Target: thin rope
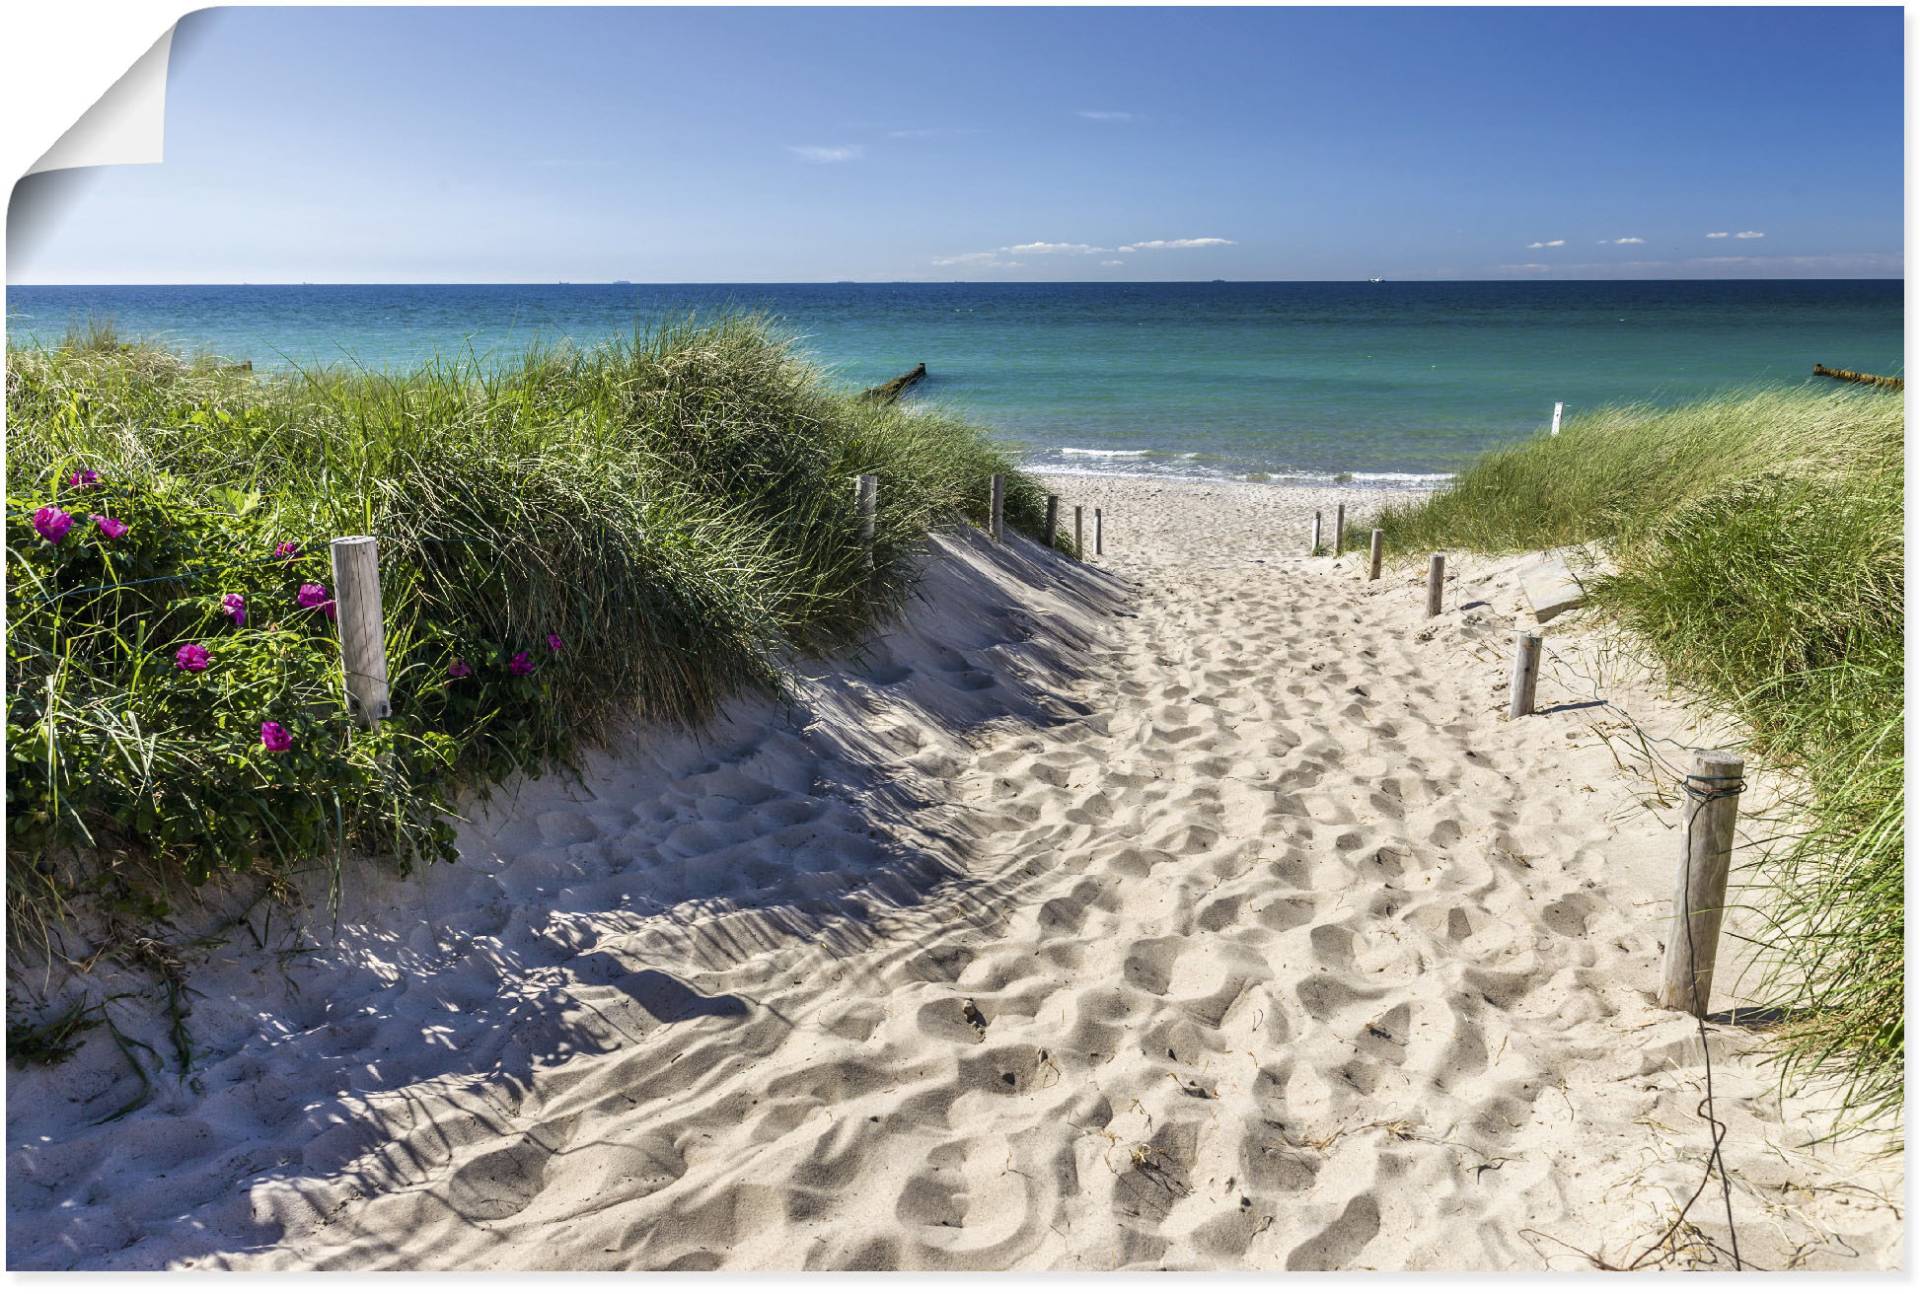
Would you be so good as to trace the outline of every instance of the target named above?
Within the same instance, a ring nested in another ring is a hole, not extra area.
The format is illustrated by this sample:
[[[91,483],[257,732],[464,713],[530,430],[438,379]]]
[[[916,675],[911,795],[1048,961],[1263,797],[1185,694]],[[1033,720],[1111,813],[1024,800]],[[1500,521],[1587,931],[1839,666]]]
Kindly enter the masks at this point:
[[[1664,1233],[1647,1248],[1631,1266],[1636,1268],[1668,1242],[1686,1219],[1688,1214],[1718,1171],[1735,1270],[1743,1270],[1731,1198],[1731,1179],[1723,1161],[1722,1144],[1729,1128],[1716,1117],[1714,1086],[1710,1045],[1705,1016],[1706,1003],[1699,994],[1697,949],[1694,940],[1691,910],[1681,912],[1687,943],[1690,996],[1694,1002],[1696,1025],[1704,1059],[1705,1093],[1695,1112],[1710,1126],[1711,1146],[1701,1182]],[[1689,774],[1681,788],[1696,805],[1687,818],[1687,838],[1682,884],[1682,903],[1690,903],[1693,832],[1700,814],[1710,802],[1739,795],[1747,785],[1740,775]]]
[[[177,581],[225,568],[213,566],[206,566],[163,575],[102,585],[82,587],[45,596],[37,600],[36,605],[44,605],[84,593],[106,592],[156,583]],[[290,559],[277,557],[268,557],[238,564],[241,569],[276,563],[284,564]]]

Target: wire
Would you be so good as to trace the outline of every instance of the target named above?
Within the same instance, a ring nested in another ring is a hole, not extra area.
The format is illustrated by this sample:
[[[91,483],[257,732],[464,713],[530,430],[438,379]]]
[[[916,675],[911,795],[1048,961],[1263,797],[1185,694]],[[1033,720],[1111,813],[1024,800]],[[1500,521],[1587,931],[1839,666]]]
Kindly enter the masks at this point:
[[[205,566],[163,575],[67,590],[37,599],[36,605],[45,605],[68,597],[86,593],[109,592],[119,589],[156,583],[176,581],[224,568],[213,566]],[[268,557],[238,564],[239,569],[278,563],[285,564],[289,559],[278,557]]]
[[[1701,813],[1711,801],[1739,796],[1747,785],[1738,775],[1708,775],[1691,772],[1681,787],[1694,804],[1687,816],[1686,858],[1683,865],[1682,900],[1689,908],[1681,913],[1687,941],[1689,993],[1693,1006],[1704,1061],[1705,1093],[1695,1112],[1710,1126],[1711,1146],[1703,1178],[1667,1230],[1638,1257],[1631,1267],[1636,1268],[1671,1238],[1718,1171],[1735,1270],[1743,1270],[1731,1197],[1731,1180],[1724,1163],[1722,1144],[1729,1129],[1716,1117],[1710,1042],[1706,1027],[1706,1004],[1698,988],[1699,963],[1693,933],[1691,905],[1691,871],[1694,827]]]

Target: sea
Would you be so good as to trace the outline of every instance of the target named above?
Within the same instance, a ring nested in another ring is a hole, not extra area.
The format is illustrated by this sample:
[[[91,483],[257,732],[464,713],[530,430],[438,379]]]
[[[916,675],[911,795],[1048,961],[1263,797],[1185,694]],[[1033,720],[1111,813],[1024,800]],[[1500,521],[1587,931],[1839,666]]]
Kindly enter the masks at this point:
[[[56,343],[72,327],[109,320],[121,335],[253,363],[257,371],[331,365],[397,372],[437,359],[484,365],[510,363],[530,346],[586,346],[678,319],[762,313],[842,387],[864,389],[925,363],[928,374],[908,403],[946,407],[990,426],[1040,470],[1285,480],[1422,482],[1442,479],[1480,451],[1543,433],[1558,402],[1569,419],[1605,403],[1673,404],[1728,390],[1807,384],[1813,364],[1893,375],[1904,373],[1903,282],[1896,280],[1749,280],[1743,281],[724,284],[9,286],[5,305],[8,344]]]

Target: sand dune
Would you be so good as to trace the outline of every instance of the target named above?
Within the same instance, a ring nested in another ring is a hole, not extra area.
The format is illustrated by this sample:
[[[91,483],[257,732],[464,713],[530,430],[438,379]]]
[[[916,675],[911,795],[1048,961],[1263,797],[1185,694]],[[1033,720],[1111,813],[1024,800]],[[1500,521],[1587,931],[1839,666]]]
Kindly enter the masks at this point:
[[[292,959],[235,932],[196,973],[194,1070],[119,1123],[87,1126],[137,1094],[129,1068],[105,1037],[62,1066],[9,1074],[9,1260],[14,1267],[1097,1268],[1582,1268],[1641,1256],[1697,1184],[1707,1144],[1696,1026],[1653,1005],[1679,813],[1625,719],[1679,746],[1727,738],[1609,654],[1605,637],[1556,622],[1535,718],[1504,719],[1505,637],[1518,606],[1514,564],[1456,558],[1446,613],[1429,623],[1409,570],[1369,585],[1349,560],[1301,557],[1311,491],[1070,477],[1056,484],[1069,501],[1107,509],[1107,557],[1093,568],[971,536],[942,541],[912,614],[854,663],[812,667],[789,704],[749,703],[699,738],[636,731],[572,782],[548,778],[497,797],[462,835],[462,862],[408,881],[356,870],[336,940],[321,917]],[[1762,1266],[1886,1268],[1901,1263],[1900,1166],[1856,1143],[1806,1150],[1819,1120],[1778,1095],[1749,1031],[1715,1026],[1714,1071],[1743,1259]],[[1651,1261],[1725,1264],[1730,1238],[1715,1189]]]

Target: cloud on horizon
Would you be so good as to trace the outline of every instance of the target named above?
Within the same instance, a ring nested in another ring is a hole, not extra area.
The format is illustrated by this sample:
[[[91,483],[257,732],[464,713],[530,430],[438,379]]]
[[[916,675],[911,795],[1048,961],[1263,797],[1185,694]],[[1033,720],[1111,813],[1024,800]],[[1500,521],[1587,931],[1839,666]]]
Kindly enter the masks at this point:
[[[1646,240],[1641,237],[1630,236],[1611,239],[1599,239],[1600,245],[1631,245],[1644,244]]]
[[[1144,240],[1121,246],[1117,250],[1123,253],[1144,250],[1189,249],[1236,245],[1234,240],[1216,237],[1203,237],[1166,240]]]
[[[1235,240],[1216,237],[1145,240],[1112,248],[1080,243],[1037,241],[1007,246],[991,250],[956,254],[934,258],[932,264],[939,266],[967,266],[977,268],[1010,268],[1018,266],[1019,262],[1002,260],[1002,256],[1035,255],[1064,255],[1075,256],[1120,254],[1154,250],[1182,250],[1236,245]],[[1102,265],[1121,265],[1121,260],[1107,260]]]
[[[1709,232],[1704,236],[1709,239],[1724,239],[1730,236],[1729,232],[1723,231],[1717,232]]]
[[[1565,245],[1566,239],[1553,239],[1555,240],[1538,241],[1527,244],[1528,249],[1557,248]]]
[[[994,269],[1015,268],[1022,263],[1014,261],[1002,261],[998,252],[972,252],[934,258],[932,263],[937,266],[959,266],[973,268]]]
[[[1766,235],[1761,231],[1749,230],[1739,232],[1733,235],[1735,239],[1744,240],[1764,238]]]
[[[804,146],[788,146],[788,151],[801,161],[817,164],[839,163],[860,159],[864,154],[864,148],[859,145],[835,145],[831,146],[808,145]]]
[[[1001,250],[1014,254],[1066,254],[1083,255],[1103,252],[1107,249],[1091,245],[1074,243],[1058,243],[1039,241],[1012,246]]]

